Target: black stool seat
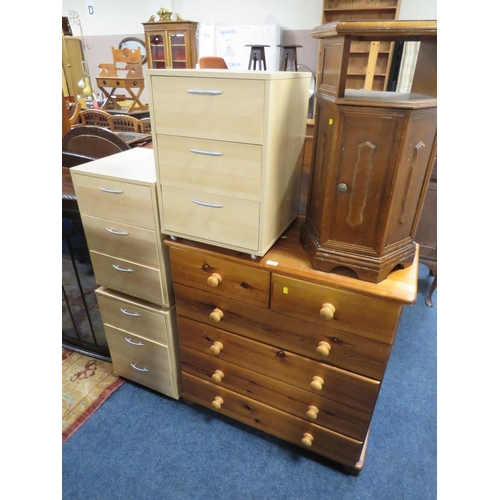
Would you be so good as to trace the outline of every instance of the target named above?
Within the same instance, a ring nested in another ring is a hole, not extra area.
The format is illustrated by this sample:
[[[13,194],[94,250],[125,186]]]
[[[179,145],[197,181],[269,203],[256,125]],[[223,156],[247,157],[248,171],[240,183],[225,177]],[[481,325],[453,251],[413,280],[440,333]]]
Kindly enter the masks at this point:
[[[262,64],[264,70],[267,70],[265,55],[265,47],[270,47],[270,45],[244,45],[247,47],[251,47],[250,54],[248,69],[252,69],[255,70],[258,62],[259,66],[259,70],[262,69]],[[253,62],[253,69],[251,67]]]
[[[298,71],[297,62],[297,53],[296,49],[304,47],[301,45],[283,45],[281,44],[276,46],[283,48],[282,53],[280,68],[281,71],[287,71],[288,67],[291,66],[293,71]]]

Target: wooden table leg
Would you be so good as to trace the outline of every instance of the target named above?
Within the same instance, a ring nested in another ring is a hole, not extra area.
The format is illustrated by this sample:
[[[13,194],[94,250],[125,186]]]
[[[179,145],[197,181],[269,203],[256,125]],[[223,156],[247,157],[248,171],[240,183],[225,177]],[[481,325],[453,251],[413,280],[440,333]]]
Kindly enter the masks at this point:
[[[432,295],[437,286],[437,272],[432,272],[432,269],[431,271],[431,275],[435,276],[428,290],[427,295],[425,301],[426,305],[433,308]]]
[[[116,109],[120,109],[120,107],[112,98],[113,95],[116,90],[117,87],[113,88],[110,92],[107,92],[104,87],[99,87],[99,88],[103,93],[105,95],[105,99],[101,107],[102,111],[111,108]]]

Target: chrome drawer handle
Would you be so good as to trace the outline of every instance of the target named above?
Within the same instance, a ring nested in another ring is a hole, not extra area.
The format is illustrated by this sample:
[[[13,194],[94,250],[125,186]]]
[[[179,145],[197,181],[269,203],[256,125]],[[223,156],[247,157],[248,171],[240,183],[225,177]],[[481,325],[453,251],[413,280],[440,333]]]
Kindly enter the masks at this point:
[[[223,205],[221,204],[216,204],[208,203],[197,200],[191,200],[196,204],[202,206],[214,208],[223,208]]]
[[[106,228],[106,230],[112,234],[116,235],[120,235],[125,236],[129,235],[129,233],[124,231],[117,231],[111,228]]]
[[[141,316],[141,314],[136,312],[134,313],[129,312],[124,308],[120,308],[120,311],[126,315],[130,316],[139,317]]]
[[[189,89],[188,88],[187,93],[193,94],[204,95],[218,95],[222,94],[222,91],[216,90],[205,90],[193,89]]]
[[[126,341],[131,344],[135,346],[144,346],[145,344],[141,342],[137,343],[133,342],[130,338],[125,338]]]
[[[134,270],[129,268],[127,269],[121,268],[119,265],[113,264],[113,268],[122,272],[128,272],[132,273]]]
[[[135,370],[143,372],[149,372],[149,369],[145,368],[139,368],[133,363],[131,363],[131,365]]]
[[[192,153],[205,155],[216,156],[222,156],[222,154],[223,153],[214,151],[215,152],[201,150],[190,148],[190,150]]]
[[[123,192],[122,190],[118,190],[110,189],[100,186],[99,185],[99,189],[104,192],[114,194],[123,194]]]

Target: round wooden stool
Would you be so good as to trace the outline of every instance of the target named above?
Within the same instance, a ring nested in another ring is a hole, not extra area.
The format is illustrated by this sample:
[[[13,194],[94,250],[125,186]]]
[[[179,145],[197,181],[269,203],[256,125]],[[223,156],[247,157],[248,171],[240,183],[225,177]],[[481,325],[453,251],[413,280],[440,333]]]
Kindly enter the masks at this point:
[[[281,58],[280,71],[287,71],[289,66],[291,67],[291,71],[298,71],[297,64],[297,48],[302,48],[302,45],[276,45],[282,48],[282,54]]]
[[[270,47],[270,45],[244,45],[247,47],[251,47],[250,54],[248,69],[252,69],[255,70],[258,62],[259,70],[261,70],[263,64],[263,70],[267,70],[266,64],[265,53],[265,47]],[[251,67],[253,62],[253,69]]]

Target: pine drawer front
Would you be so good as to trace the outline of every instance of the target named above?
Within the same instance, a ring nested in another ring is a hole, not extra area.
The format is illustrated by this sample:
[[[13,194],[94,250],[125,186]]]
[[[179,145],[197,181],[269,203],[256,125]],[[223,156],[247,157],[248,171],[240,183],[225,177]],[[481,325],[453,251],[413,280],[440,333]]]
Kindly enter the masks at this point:
[[[122,259],[129,260],[149,267],[159,268],[159,261],[157,237],[156,232],[150,229],[146,229],[92,216],[82,215],[88,247],[95,251],[103,254],[112,255]]]
[[[270,273],[263,270],[232,262],[210,255],[170,247],[170,260],[173,283],[180,283],[196,289],[202,290],[218,296],[230,297],[235,300],[267,309],[269,305],[270,281]]]
[[[194,77],[188,78],[171,76],[165,77],[151,76],[152,102],[156,134],[163,134],[257,144],[263,144],[264,124],[264,114],[265,82],[256,80],[198,78]]]
[[[155,223],[152,198],[152,193],[150,187],[121,181],[75,174],[73,180],[80,213],[150,229],[155,229]]]
[[[394,303],[300,280],[273,273],[272,279],[271,310],[287,315],[307,320],[320,325],[329,326],[334,329],[348,331],[381,342],[392,344],[397,329],[402,308],[401,304]]]
[[[363,447],[363,443],[338,433],[331,431],[295,416],[208,382],[203,381],[187,373],[182,372],[183,386],[182,396],[187,400],[197,403],[280,438],[303,447],[328,458],[354,467],[359,460]],[[312,436],[312,440],[307,435]],[[309,447],[306,443],[311,443]]]
[[[169,339],[173,334],[175,326],[175,306],[168,310],[158,307],[143,301],[135,301],[126,296],[114,293],[109,290],[102,291],[99,288],[96,292],[98,300],[99,308],[104,323],[119,329],[142,337],[162,345],[169,346]]]
[[[199,191],[177,188],[161,185],[163,227],[168,220],[168,231],[177,236],[193,237],[198,240],[213,244],[220,243],[235,249],[248,249],[257,251],[259,244],[259,220],[260,202],[247,200]]]
[[[258,373],[224,361],[215,357],[204,354],[187,347],[181,346],[182,370],[201,379],[242,394],[291,414],[332,430],[339,432],[355,439],[363,440],[368,432],[370,418],[370,414],[341,403],[323,397],[317,394],[312,394],[285,383]]]
[[[378,380],[382,379],[391,349],[390,345],[329,327],[249,305],[225,296],[216,296],[210,292],[197,290],[176,282],[175,287],[176,303],[178,314],[196,321],[232,332],[255,340],[286,349],[301,355]],[[215,310],[220,310],[224,316],[213,315]]]
[[[351,373],[295,354],[288,351],[255,341],[178,316],[178,329],[180,344],[203,353],[281,381],[309,392],[313,394],[317,394],[368,413],[372,412],[377,398],[380,382]]]
[[[90,253],[96,280],[97,283],[108,288],[161,305],[164,303],[164,292],[159,269],[148,267],[132,262],[107,255],[98,253],[91,250]]]
[[[215,141],[189,137],[158,135],[157,142],[158,160],[161,184],[186,189],[191,189],[212,195],[220,195],[256,201],[260,201],[262,153],[262,146],[222,141]]]
[[[169,347],[152,342],[142,337],[133,335],[128,332],[118,329],[110,325],[105,324],[106,337],[109,345],[113,366],[116,373],[126,378],[157,391],[169,395],[176,394],[177,390],[174,387],[170,363]]]

